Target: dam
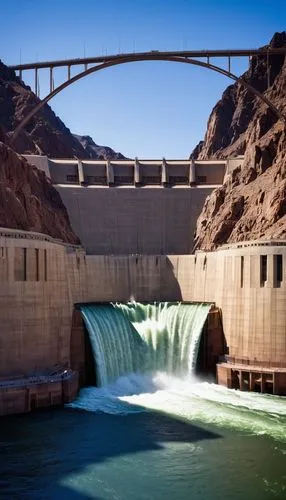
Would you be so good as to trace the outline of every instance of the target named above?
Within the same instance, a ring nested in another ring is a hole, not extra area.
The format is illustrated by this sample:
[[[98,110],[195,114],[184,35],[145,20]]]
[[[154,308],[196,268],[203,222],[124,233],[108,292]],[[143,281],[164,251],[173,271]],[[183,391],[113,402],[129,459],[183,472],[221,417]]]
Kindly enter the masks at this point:
[[[184,302],[213,304],[221,314],[224,342],[213,340],[213,346],[219,346],[214,359],[210,360],[209,365],[217,365],[217,381],[227,387],[239,387],[244,390],[285,394],[286,389],[285,342],[285,323],[286,241],[255,241],[220,247],[214,252],[198,252],[192,255],[88,255],[82,247],[69,245],[39,233],[2,229],[0,233],[1,258],[0,263],[1,282],[0,313],[1,325],[0,362],[0,413],[14,413],[26,411],[32,407],[46,406],[48,401],[72,400],[78,388],[73,373],[78,373],[80,381],[87,377],[82,368],[85,363],[85,335],[77,304],[122,302],[127,303],[133,300],[143,303],[160,302]],[[72,370],[64,397],[62,381],[58,387],[58,393],[53,396],[49,384],[31,391],[31,376],[63,374],[65,370]],[[215,338],[221,339],[220,315],[215,314],[211,329]],[[21,380],[21,388],[11,388],[11,380]],[[33,345],[33,349],[27,349],[27,345]],[[211,322],[211,310],[208,317]]]
[[[102,160],[50,159],[45,156],[26,156],[28,161],[44,171],[60,194],[67,209],[74,232],[79,236],[87,254],[107,255],[146,254],[150,255],[163,254],[188,254],[192,252],[196,222],[206,198],[214,189],[222,184],[225,176],[242,163],[243,157],[238,157],[226,160],[199,161],[183,160],[146,160],[142,159],[109,161]]]
[[[164,359],[170,355],[173,363],[175,358],[167,346],[183,347],[172,336],[180,331],[179,311],[186,311],[198,304],[208,312],[199,330],[196,369],[215,376],[218,383],[228,388],[276,394],[286,394],[285,284],[286,280],[286,242],[281,240],[252,241],[222,246],[215,251],[192,253],[193,235],[196,219],[207,196],[234,169],[241,164],[242,157],[212,162],[194,162],[190,160],[136,160],[104,161],[58,160],[35,156],[27,158],[46,173],[63,198],[74,230],[81,238],[82,245],[69,245],[43,234],[9,229],[0,230],[0,274],[1,278],[0,303],[1,336],[0,349],[0,414],[14,413],[73,400],[79,387],[101,379],[97,364],[99,359],[106,359],[106,354],[96,355],[86,307],[98,304],[97,315],[104,308],[110,309],[118,302],[122,317],[149,310],[150,315],[129,326],[141,346],[142,342],[141,326],[150,325],[149,340],[143,339],[145,344],[152,344],[154,357],[159,354]],[[173,319],[178,329],[166,325],[158,311],[174,311]],[[144,374],[146,370],[132,358],[130,367]],[[128,365],[117,371],[117,377],[127,375]],[[136,313],[127,307],[129,303],[139,304]],[[165,347],[156,349],[157,334]],[[185,361],[183,351],[179,363],[183,368]],[[160,365],[149,363],[151,369],[156,370]],[[190,335],[182,343],[188,347]],[[109,333],[111,345],[115,345],[113,336]],[[122,353],[122,344],[114,350]],[[33,350],[27,350],[26,345],[33,345]],[[147,364],[151,352],[144,357]],[[124,353],[119,363],[125,363]]]
[[[158,158],[154,159],[88,160],[89,149],[77,149],[72,139],[70,152],[65,139],[72,135],[45,105],[13,143],[30,151],[44,152],[55,157],[26,156],[43,171],[37,171],[1,144],[3,162],[0,190],[3,227],[0,222],[0,441],[1,445],[0,498],[94,500],[160,500],[164,498],[187,500],[285,500],[286,414],[286,349],[285,282],[286,278],[285,201],[283,162],[285,135],[274,114],[246,90],[248,81],[256,87],[283,113],[284,67],[276,80],[284,53],[271,53],[271,45],[255,53],[246,74],[225,92],[209,118],[206,140],[192,153],[206,160]],[[42,103],[19,80],[11,81],[0,82],[4,99],[0,106],[10,115],[12,128]],[[175,82],[175,72],[162,79],[155,70],[147,81],[143,76],[144,92],[158,85],[167,98],[167,107],[158,114],[159,128],[148,113],[148,123],[157,147],[162,133],[168,126],[173,146],[179,148],[178,128],[171,116],[171,95],[179,99],[180,93],[168,94],[168,84]],[[94,127],[109,128],[128,126],[125,110],[116,121],[111,100],[103,101],[104,121],[94,112]],[[187,15],[179,21],[164,8],[156,24],[165,34],[177,25],[191,33]],[[128,75],[124,82],[131,84],[131,94],[115,75],[111,82],[119,92],[138,103],[140,88]],[[77,37],[83,17],[85,28],[88,19],[99,20],[80,5],[75,29],[69,24],[71,37]],[[88,129],[88,117],[81,111],[71,113],[78,133]],[[42,18],[46,25],[66,25],[71,12],[65,12],[61,24],[59,8],[54,23],[46,10]],[[135,139],[135,128],[120,149],[136,148],[136,139],[148,139],[143,130]],[[105,33],[112,20],[108,6],[102,5],[101,27]],[[194,78],[179,86],[185,90],[184,104],[190,102],[195,84]],[[191,128],[198,128],[200,102],[186,118]],[[50,87],[53,92],[61,76],[50,65]],[[130,24],[130,8],[116,19],[117,29],[123,17],[138,33],[139,23]],[[133,109],[132,127],[138,118],[142,127],[144,118]],[[143,19],[155,26],[157,21],[150,11]],[[97,111],[100,104],[96,85],[92,93]],[[220,65],[233,71],[231,56]],[[39,89],[38,66],[35,70],[36,94]],[[193,238],[199,213],[199,237]],[[67,79],[75,76],[67,65]],[[227,157],[245,151],[245,157]],[[205,65],[213,66],[214,62],[207,57]],[[263,6],[257,14],[263,22]],[[198,89],[208,97],[205,85]],[[218,24],[223,19],[218,7]],[[68,98],[68,107],[77,101]],[[237,243],[221,245],[222,240]],[[52,36],[48,29],[41,36]],[[17,20],[13,10],[12,24]]]

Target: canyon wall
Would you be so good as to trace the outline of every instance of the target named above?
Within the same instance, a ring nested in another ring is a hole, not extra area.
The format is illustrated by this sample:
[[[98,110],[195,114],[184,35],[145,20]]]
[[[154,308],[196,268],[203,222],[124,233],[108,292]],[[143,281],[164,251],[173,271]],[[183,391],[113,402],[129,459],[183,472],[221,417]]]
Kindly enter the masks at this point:
[[[46,176],[45,173],[32,166],[22,157],[17,154],[5,144],[0,141],[0,227],[11,228],[40,232],[44,233],[69,243],[77,244],[79,240],[71,228],[66,209],[62,202],[60,195]]]
[[[196,249],[211,250],[222,244],[258,238],[284,238],[286,233],[286,65],[285,56],[273,55],[270,59],[270,86],[267,88],[267,65],[265,56],[252,57],[249,70],[242,77],[266,96],[285,117],[285,121],[281,121],[266,105],[240,83],[229,86],[211,113],[204,141],[197,146],[191,156],[198,159],[213,158],[224,158],[237,155],[244,155],[244,160],[241,166],[229,172],[222,187],[215,190],[207,199],[197,224],[195,244]],[[286,32],[275,34],[270,43],[270,47],[286,47]]]
[[[15,151],[22,154],[38,154],[58,158],[71,158],[76,157],[80,158],[109,159],[124,158],[124,156],[114,151],[109,147],[99,146],[88,136],[75,136],[55,114],[49,105],[45,104],[42,109],[37,112],[26,125],[13,144]],[[8,143],[16,127],[23,119],[38,103],[39,99],[24,82],[17,77],[14,71],[9,68],[0,61],[0,140],[5,141]]]

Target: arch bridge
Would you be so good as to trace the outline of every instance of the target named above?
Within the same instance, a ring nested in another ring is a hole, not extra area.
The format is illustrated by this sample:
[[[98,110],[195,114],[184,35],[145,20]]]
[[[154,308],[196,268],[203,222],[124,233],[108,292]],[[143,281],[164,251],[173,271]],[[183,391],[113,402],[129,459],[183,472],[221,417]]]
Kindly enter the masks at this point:
[[[228,77],[235,81],[240,83],[253,93],[267,105],[279,119],[283,121],[286,127],[286,118],[280,111],[264,94],[244,80],[242,76],[237,76],[231,72],[231,63],[233,58],[242,57],[247,57],[250,61],[252,57],[262,57],[266,60],[267,76],[267,85],[270,86],[270,78],[271,58],[276,55],[286,56],[286,47],[281,48],[277,48],[265,47],[267,48],[253,49],[211,50],[191,51],[164,51],[152,50],[147,52],[133,53],[124,53],[94,57],[26,63],[10,66],[11,69],[19,72],[19,76],[22,80],[24,71],[34,71],[34,87],[35,93],[39,98],[39,73],[41,69],[49,69],[50,79],[50,91],[48,95],[41,99],[37,104],[17,126],[10,141],[13,142],[23,128],[36,113],[49,101],[56,95],[70,85],[83,78],[93,73],[110,67],[133,62],[146,61],[168,61],[189,64],[209,69]],[[67,70],[67,77],[65,81],[56,87],[54,85],[54,69],[64,66]],[[213,64],[213,59],[223,60],[227,60],[227,69],[219,65]],[[74,67],[83,67],[83,69],[73,76],[71,74],[71,68]]]

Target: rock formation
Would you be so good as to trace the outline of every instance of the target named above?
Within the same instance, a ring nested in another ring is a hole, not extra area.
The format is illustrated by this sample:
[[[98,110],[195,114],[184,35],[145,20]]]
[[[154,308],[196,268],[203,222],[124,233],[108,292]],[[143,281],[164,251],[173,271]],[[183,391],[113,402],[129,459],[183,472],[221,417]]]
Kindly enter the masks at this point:
[[[74,157],[85,158],[93,158],[116,159],[120,157],[124,158],[120,153],[116,153],[110,148],[96,145],[91,138],[88,138],[89,148],[83,143],[85,142],[77,139],[81,137],[73,135],[60,119],[55,114],[52,110],[49,105],[45,105],[28,123],[13,145],[13,147],[18,153],[27,154],[41,154],[56,158],[70,158]],[[16,127],[34,106],[39,102],[39,98],[16,76],[15,72],[0,62],[0,126],[6,138],[6,142],[9,142],[9,138]]]
[[[43,172],[28,164],[25,159],[16,153],[35,154],[42,154],[50,157],[67,158],[71,157],[103,159],[110,159],[125,158],[120,153],[116,153],[110,148],[96,145],[90,137],[75,136],[70,131],[55,114],[47,104],[34,116],[21,133],[13,145],[13,150],[9,146],[10,138],[15,128],[40,99],[12,71],[0,61],[0,227],[19,229],[44,233],[68,243],[78,244],[79,240],[72,230],[66,209],[59,194]]]
[[[286,238],[286,58],[276,55],[270,57],[270,85],[267,89],[267,69],[265,56],[252,57],[249,70],[242,76],[245,80],[265,94],[268,98],[285,116],[285,122],[280,121],[266,105],[240,83],[236,83],[228,87],[210,115],[205,139],[194,150],[190,157],[199,159],[214,158],[226,158],[244,154],[243,165],[226,175],[224,184],[208,197],[197,223],[195,249],[212,250],[221,244],[253,239]],[[272,47],[286,47],[286,32],[275,34],[270,43]]]
[[[72,231],[66,210],[58,193],[46,176],[45,173],[28,164],[25,159],[17,154],[1,141],[0,144],[0,227],[5,228],[11,228],[44,233],[68,243],[78,244],[79,240]]]
[[[84,149],[86,153],[88,158],[102,160],[102,159],[111,160],[116,160],[127,159],[119,152],[115,152],[111,147],[105,146],[97,145],[90,136],[82,136],[75,134],[72,135],[77,139]]]

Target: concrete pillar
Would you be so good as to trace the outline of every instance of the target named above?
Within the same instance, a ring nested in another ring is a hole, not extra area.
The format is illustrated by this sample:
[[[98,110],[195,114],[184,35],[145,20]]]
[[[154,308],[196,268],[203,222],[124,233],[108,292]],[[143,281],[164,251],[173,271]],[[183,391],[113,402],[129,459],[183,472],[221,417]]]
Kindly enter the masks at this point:
[[[166,161],[164,157],[162,160],[161,183],[164,187],[167,187],[169,184],[169,180],[167,168]]]
[[[274,286],[274,255],[270,254],[268,254],[267,257],[267,280],[265,283],[265,288],[273,288]]]
[[[139,162],[137,157],[135,157],[134,166],[134,184],[135,186],[139,186],[141,183],[141,175]]]
[[[110,164],[110,160],[107,160],[106,163],[106,174],[107,182],[108,186],[113,186],[114,184],[114,171],[112,165]]]
[[[35,71],[35,93],[38,98],[39,91],[38,93],[38,68],[36,68]]]
[[[277,384],[277,379],[276,374],[277,373],[273,372],[273,394],[275,395],[280,393],[276,390],[278,389]]]
[[[85,180],[84,179],[84,174],[83,170],[82,161],[80,160],[78,160],[78,172],[79,184],[82,185],[83,185]]]
[[[244,280],[243,284],[244,288],[251,288],[251,256],[249,255],[245,255],[244,258]],[[257,286],[256,284],[255,286]]]
[[[50,69],[50,93],[54,90],[54,86],[53,73],[53,67],[48,68]]]
[[[242,372],[243,371],[239,370],[239,387],[242,392],[243,389],[243,385],[242,376]]]
[[[192,186],[196,185],[196,168],[195,163],[192,159],[190,162],[189,173],[189,182],[190,186]]]
[[[253,372],[250,371],[249,376],[249,391],[253,391],[254,389],[254,383]]]

